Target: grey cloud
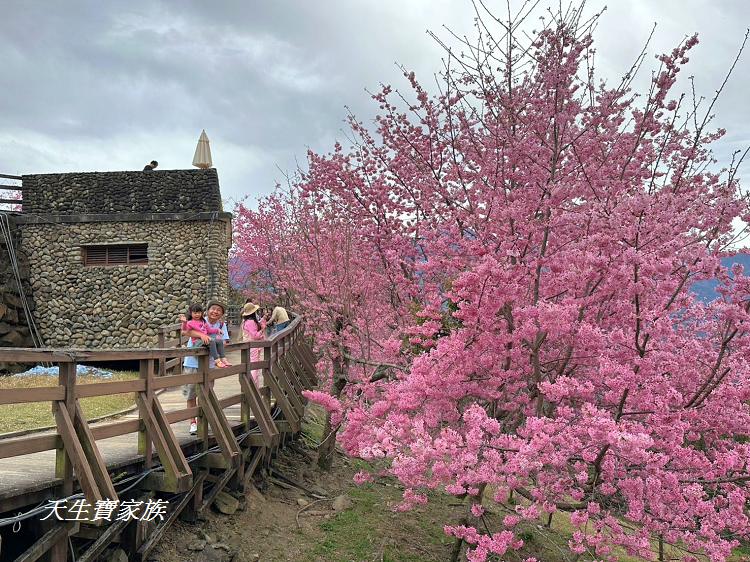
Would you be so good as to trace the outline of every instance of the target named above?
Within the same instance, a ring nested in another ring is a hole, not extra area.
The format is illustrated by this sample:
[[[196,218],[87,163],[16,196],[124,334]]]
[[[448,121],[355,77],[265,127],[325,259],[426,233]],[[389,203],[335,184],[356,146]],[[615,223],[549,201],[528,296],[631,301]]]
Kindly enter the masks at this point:
[[[472,34],[473,12],[469,0],[376,0],[311,2],[179,1],[111,3],[74,1],[58,2],[12,0],[4,2],[4,30],[0,37],[0,55],[4,68],[0,78],[0,173],[137,168],[155,157],[167,168],[189,167],[195,142],[203,127],[209,134],[224,193],[235,199],[270,191],[281,169],[293,169],[296,160],[304,161],[306,147],[326,151],[343,135],[346,106],[367,121],[377,109],[364,89],[377,89],[380,82],[406,86],[394,61],[412,69],[427,82],[441,67],[442,50],[424,32],[429,28],[446,37],[440,26],[446,24],[461,34]],[[628,68],[655,20],[661,22],[651,53],[670,49],[684,34],[700,31],[705,41],[696,50],[689,73],[696,74],[701,92],[709,94],[719,84],[749,21],[744,1],[637,1],[612,3],[596,33],[600,70],[612,79]],[[748,83],[746,58],[716,109],[718,125],[727,126],[731,133],[716,152],[727,154],[738,141],[750,138],[748,107],[744,99]],[[599,1],[588,3],[591,13],[604,5]]]

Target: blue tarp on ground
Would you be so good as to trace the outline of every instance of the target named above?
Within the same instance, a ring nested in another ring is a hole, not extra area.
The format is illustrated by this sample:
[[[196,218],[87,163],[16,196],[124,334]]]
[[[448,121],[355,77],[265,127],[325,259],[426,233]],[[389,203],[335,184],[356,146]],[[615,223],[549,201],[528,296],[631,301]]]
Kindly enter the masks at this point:
[[[24,372],[13,375],[11,375],[17,377],[34,376],[59,376],[59,367],[55,366],[51,367],[37,366]],[[81,365],[77,365],[76,368],[78,376],[92,376],[105,379],[112,378],[113,372],[108,370]]]

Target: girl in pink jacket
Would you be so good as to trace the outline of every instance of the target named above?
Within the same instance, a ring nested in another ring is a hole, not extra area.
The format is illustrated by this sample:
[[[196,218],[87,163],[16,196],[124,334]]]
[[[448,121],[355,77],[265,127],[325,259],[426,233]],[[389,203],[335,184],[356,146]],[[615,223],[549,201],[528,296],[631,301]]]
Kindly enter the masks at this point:
[[[248,301],[244,306],[242,312],[242,331],[243,341],[259,341],[265,339],[266,320],[263,318],[259,319],[257,313],[260,307]],[[262,352],[262,348],[251,348],[250,361],[254,362],[263,360]],[[252,375],[253,379],[257,386],[262,386],[263,383],[260,370],[253,370]]]
[[[221,337],[222,329],[211,327],[203,316],[204,311],[202,305],[198,304],[192,304],[189,308],[188,313],[190,316],[190,321],[185,315],[181,315],[180,319],[182,323],[182,333],[194,331],[204,335],[199,339],[192,337],[187,346],[192,347],[202,344],[201,342],[209,347],[209,351],[210,357],[214,359],[215,365],[222,368],[232,366],[226,359],[223,340]]]

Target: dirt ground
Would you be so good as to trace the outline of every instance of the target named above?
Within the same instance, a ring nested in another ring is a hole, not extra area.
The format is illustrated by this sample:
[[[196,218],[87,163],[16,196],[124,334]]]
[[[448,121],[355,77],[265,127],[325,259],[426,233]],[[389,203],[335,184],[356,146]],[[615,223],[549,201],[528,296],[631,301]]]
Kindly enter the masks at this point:
[[[389,482],[359,486],[353,483],[352,477],[362,467],[356,462],[337,454],[330,472],[321,472],[314,466],[314,456],[301,441],[296,441],[283,450],[274,462],[274,469],[260,489],[252,486],[246,493],[242,510],[230,516],[214,512],[207,515],[207,520],[194,525],[177,522],[149,558],[163,562],[358,561],[436,561],[449,559],[452,541],[442,533],[441,523],[447,515],[459,517],[463,509],[460,503],[431,502],[424,509],[407,513],[394,512],[392,508],[399,502],[401,491],[395,484]],[[291,480],[308,490],[287,483]]]

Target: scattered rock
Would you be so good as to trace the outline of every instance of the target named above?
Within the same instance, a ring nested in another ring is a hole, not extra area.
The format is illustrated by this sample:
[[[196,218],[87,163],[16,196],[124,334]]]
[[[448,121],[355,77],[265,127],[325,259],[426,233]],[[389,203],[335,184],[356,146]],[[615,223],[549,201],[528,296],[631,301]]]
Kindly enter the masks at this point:
[[[239,534],[235,534],[227,538],[225,542],[233,549],[238,550],[246,543],[246,539],[243,535]]]
[[[332,503],[332,507],[336,512],[340,512],[350,508],[353,506],[353,502],[348,496],[344,495],[339,495],[334,499]]]
[[[191,551],[201,551],[205,549],[207,542],[204,540],[197,540],[187,545],[187,549]]]
[[[199,539],[205,540],[204,541],[208,544],[212,544],[216,542],[216,538],[209,534],[203,531],[199,531]]]
[[[229,515],[233,514],[239,509],[239,501],[228,493],[221,491],[216,497],[213,504],[220,512]]]
[[[106,558],[106,562],[128,562],[128,557],[125,551],[121,548],[117,548],[111,551]]]
[[[262,504],[266,502],[266,499],[260,491],[254,486],[250,484],[246,492],[246,496],[247,500],[251,505],[256,504]]]
[[[310,502],[304,498],[298,498],[297,500],[297,504],[301,507],[303,507],[307,505],[309,505]]]
[[[233,560],[235,556],[235,554],[213,546],[209,546],[199,553],[195,558],[193,562],[229,562]]]

